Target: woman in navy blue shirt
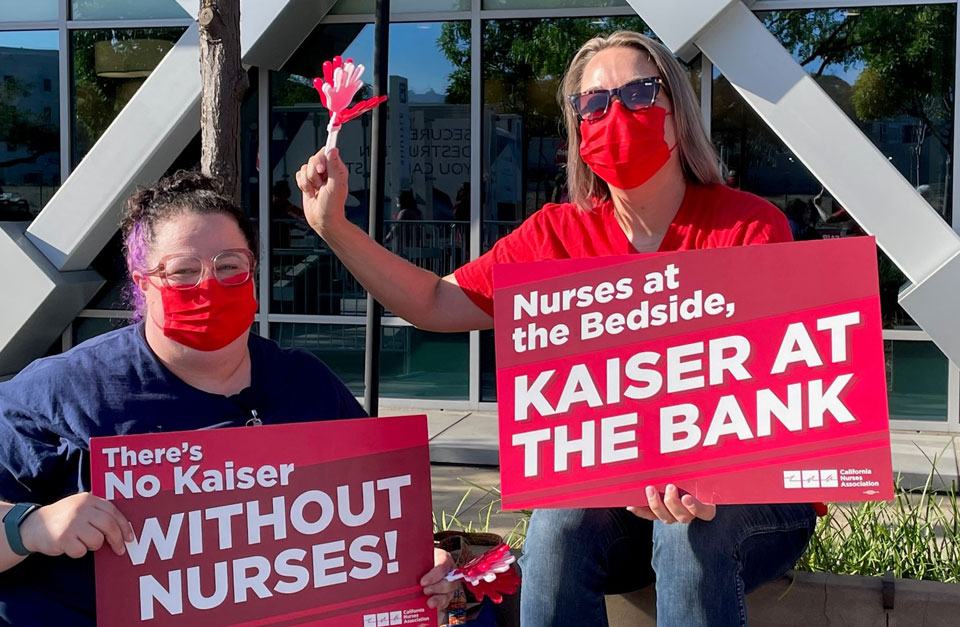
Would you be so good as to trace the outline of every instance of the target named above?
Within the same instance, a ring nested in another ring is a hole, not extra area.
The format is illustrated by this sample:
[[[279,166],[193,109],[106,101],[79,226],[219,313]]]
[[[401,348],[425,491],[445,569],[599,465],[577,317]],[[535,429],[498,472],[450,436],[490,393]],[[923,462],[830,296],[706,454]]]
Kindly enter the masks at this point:
[[[92,339],[63,354],[36,361],[0,387],[0,517],[16,518],[11,531],[0,535],[0,623],[38,625],[93,625],[96,618],[92,551],[109,550],[122,554],[133,533],[129,521],[109,502],[89,494],[89,438],[101,436],[360,417],[365,413],[345,386],[314,354],[284,348],[249,332],[257,306],[253,277],[258,251],[254,228],[239,208],[216,190],[212,181],[192,172],[181,172],[131,197],[121,226],[137,323]],[[430,606],[441,608],[448,603],[454,585],[442,580],[452,563],[446,552],[437,552],[435,568],[422,578]]]

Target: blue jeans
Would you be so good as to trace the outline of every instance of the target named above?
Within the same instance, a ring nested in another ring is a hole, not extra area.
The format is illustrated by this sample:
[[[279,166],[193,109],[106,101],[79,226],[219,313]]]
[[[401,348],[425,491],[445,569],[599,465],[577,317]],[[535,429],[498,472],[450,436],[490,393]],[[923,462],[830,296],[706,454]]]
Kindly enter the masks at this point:
[[[624,509],[538,510],[533,513],[520,563],[523,577],[521,600],[521,623],[522,627],[587,626],[607,627],[604,595],[632,591],[656,581],[658,627],[747,626],[745,594],[791,569],[805,548],[814,530],[816,516],[812,506],[805,504],[782,505],[719,506],[714,520],[670,525],[640,519]]]

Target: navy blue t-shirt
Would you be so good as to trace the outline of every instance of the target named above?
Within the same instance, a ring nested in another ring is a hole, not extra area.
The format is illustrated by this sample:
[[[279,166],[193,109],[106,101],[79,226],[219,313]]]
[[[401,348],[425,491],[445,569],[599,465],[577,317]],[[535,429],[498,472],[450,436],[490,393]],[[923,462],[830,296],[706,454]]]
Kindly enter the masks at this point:
[[[252,367],[251,386],[231,397],[213,394],[191,387],[166,369],[148,347],[141,324],[113,331],[83,343],[61,355],[38,360],[9,381],[0,384],[0,501],[48,504],[70,495],[89,490],[89,441],[90,437],[243,426],[255,415],[265,424],[362,417],[364,411],[342,382],[317,357],[303,350],[281,349],[276,343],[251,334],[248,342]],[[35,554],[0,575],[0,620],[19,625],[94,625],[95,599],[92,553],[80,559]]]

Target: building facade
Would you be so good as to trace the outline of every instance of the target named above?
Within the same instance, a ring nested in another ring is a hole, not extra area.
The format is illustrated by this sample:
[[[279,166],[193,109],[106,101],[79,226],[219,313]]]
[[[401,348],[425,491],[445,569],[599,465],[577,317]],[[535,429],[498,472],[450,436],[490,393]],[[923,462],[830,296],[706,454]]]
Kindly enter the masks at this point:
[[[545,203],[563,201],[565,144],[556,93],[563,70],[577,48],[591,36],[624,28],[654,34],[624,0],[394,0],[390,27],[385,220],[386,246],[413,262],[443,275],[481,254]],[[366,294],[304,222],[293,174],[325,142],[327,118],[311,85],[323,61],[339,54],[373,68],[373,0],[339,0],[324,9],[303,41],[277,62],[250,67],[250,88],[243,102],[242,150],[243,205],[259,226],[262,241],[257,332],[280,343],[316,352],[358,395],[362,393]],[[30,221],[38,215],[160,63],[190,33],[192,0],[36,0],[0,6],[0,220]],[[960,231],[960,217],[954,217],[958,13],[956,1],[770,0],[749,3],[757,18],[948,225]],[[863,231],[703,54],[685,64],[729,184],[765,197],[786,212],[798,237],[813,238],[855,236]],[[398,404],[474,408],[496,401],[492,332],[441,334],[419,330],[387,312],[382,330],[381,395]],[[960,431],[960,373],[896,301],[906,276],[878,249],[890,414],[897,427]],[[123,294],[125,271],[116,234],[93,256],[91,266],[106,282],[46,352],[58,352],[123,323],[129,316]],[[351,174],[347,217],[365,228],[369,204],[370,114],[346,126],[338,142]],[[199,159],[199,134],[163,167],[192,167]],[[843,144],[822,149],[844,152]]]

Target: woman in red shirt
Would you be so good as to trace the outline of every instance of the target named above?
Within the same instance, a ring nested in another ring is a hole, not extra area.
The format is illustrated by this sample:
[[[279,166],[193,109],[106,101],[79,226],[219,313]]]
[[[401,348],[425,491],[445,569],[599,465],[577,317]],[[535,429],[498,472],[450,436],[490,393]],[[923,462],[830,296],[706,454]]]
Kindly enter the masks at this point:
[[[773,205],[755,196],[722,186],[716,154],[700,120],[700,107],[682,68],[666,48],[641,34],[623,31],[588,41],[575,56],[561,86],[569,144],[567,169],[570,204],[547,204],[478,259],[441,278],[386,251],[344,217],[348,173],[336,150],[312,156],[297,174],[307,220],[364,287],[392,311],[422,329],[446,332],[492,327],[492,267],[500,263],[706,248],[791,241],[789,222]],[[815,513],[811,505],[716,506],[702,503],[670,485],[662,496],[648,487],[648,504],[624,509],[537,510],[532,517],[521,563],[524,577],[521,614],[524,626],[607,625],[603,594],[644,586],[655,573],[658,624],[667,626],[746,625],[745,593],[788,570],[805,548],[814,527]]]

